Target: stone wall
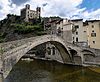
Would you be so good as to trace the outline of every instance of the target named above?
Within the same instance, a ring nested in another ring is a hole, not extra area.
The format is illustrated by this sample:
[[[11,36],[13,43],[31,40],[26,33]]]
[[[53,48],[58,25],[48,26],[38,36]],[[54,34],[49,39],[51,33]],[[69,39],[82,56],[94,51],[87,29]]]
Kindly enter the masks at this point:
[[[48,59],[49,59],[61,62],[62,63],[64,63],[59,51],[58,50],[54,45],[48,42],[46,45],[46,51],[45,58]],[[51,50],[48,50],[49,49]],[[53,51],[53,49],[54,49],[54,50]]]

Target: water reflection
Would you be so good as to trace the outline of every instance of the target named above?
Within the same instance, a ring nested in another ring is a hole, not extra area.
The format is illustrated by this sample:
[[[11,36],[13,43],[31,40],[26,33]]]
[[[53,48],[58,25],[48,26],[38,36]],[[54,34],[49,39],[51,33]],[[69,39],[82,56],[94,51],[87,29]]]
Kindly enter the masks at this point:
[[[98,73],[96,73],[86,68],[78,67],[79,66],[64,65],[56,62],[52,62],[37,60],[33,60],[35,61],[28,62],[24,61],[20,61],[15,65],[13,69],[10,73],[9,75],[5,80],[5,82],[100,82],[100,74]]]

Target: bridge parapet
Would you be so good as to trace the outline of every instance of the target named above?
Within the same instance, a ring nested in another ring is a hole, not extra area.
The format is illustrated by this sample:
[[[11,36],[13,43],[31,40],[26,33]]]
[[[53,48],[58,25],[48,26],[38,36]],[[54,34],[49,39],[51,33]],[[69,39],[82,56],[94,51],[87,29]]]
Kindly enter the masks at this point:
[[[12,49],[20,46],[26,43],[32,39],[33,39],[33,37],[31,38],[23,39],[14,41],[3,43],[0,44],[0,48],[2,52],[3,53],[8,51]]]
[[[36,36],[38,37],[32,37],[24,39],[13,41],[4,43],[0,43],[0,53],[2,54],[15,48],[20,47],[20,46],[25,44],[29,42],[31,42],[37,38],[41,37],[40,38],[42,37],[40,36]],[[43,36],[47,38],[48,35]]]
[[[45,40],[43,41],[48,40],[49,41],[53,39],[54,41],[55,36],[53,37],[50,36],[52,35],[46,35],[44,36],[40,37],[42,36],[33,37],[25,39],[14,41],[1,44],[0,48],[1,46],[1,53],[3,56],[4,59],[6,57],[10,55],[8,54],[12,54],[18,52],[18,50],[25,48],[30,45],[34,42],[42,41]],[[10,44],[10,45],[9,46],[9,44]],[[12,46],[13,46],[13,47],[12,48]]]
[[[87,50],[94,53],[95,56],[100,56],[100,49],[88,48],[84,48],[86,47],[82,48],[82,50]]]

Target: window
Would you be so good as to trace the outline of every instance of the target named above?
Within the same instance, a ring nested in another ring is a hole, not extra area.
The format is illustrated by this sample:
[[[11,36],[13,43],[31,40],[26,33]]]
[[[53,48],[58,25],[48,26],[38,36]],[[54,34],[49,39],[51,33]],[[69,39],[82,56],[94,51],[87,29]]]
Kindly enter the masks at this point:
[[[94,28],[94,25],[92,25],[92,28]]]
[[[78,42],[78,36],[76,39],[76,42]]]
[[[31,18],[32,17],[32,13],[30,13]]]
[[[74,41],[74,36],[73,39]]]
[[[61,28],[59,26],[58,31],[58,33],[61,33]]]
[[[73,40],[73,45],[75,43]]]
[[[91,37],[96,37],[96,33],[91,33]]]
[[[95,44],[95,41],[93,41],[93,44]]]
[[[94,32],[94,30],[91,31]]]
[[[75,28],[79,28],[79,25],[75,25]]]
[[[76,35],[78,35],[78,32],[76,32]]]
[[[94,21],[91,21],[91,23],[94,23]]]
[[[85,33],[87,32],[85,31],[84,31]]]

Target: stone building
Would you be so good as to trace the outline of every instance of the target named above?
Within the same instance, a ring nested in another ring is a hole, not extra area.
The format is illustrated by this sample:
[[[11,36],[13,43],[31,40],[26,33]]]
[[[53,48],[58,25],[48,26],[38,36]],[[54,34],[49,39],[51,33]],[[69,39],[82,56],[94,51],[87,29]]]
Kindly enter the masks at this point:
[[[66,19],[64,20],[63,21],[63,35],[62,35],[64,40],[67,42],[71,42],[72,43],[73,42],[72,37],[72,30],[73,24],[70,20]]]
[[[51,17],[49,18],[45,18],[44,21],[44,29],[47,33],[48,34],[57,34],[57,22],[63,19],[59,18],[60,17]]]
[[[73,43],[72,42],[72,28],[73,24],[70,20],[66,19],[63,19],[61,20],[56,23],[57,31],[59,32],[60,29],[60,35],[65,41]],[[58,34],[59,36],[59,33]]]
[[[84,23],[82,19],[77,19],[75,20],[71,20],[73,23],[73,30],[72,28],[73,36],[73,42],[81,46],[90,47],[91,48],[100,49],[100,20],[86,20]]]
[[[21,9],[21,18],[27,22],[28,22],[33,19],[39,19],[41,15],[41,8],[39,7],[36,8],[36,12],[35,10],[31,10],[30,7],[30,5],[28,4],[26,4],[25,8]]]
[[[56,22],[56,34],[59,36],[64,37],[62,36],[63,32],[63,19],[59,20]]]
[[[83,19],[74,19],[76,20],[71,20],[73,24],[72,33],[73,31],[73,43],[75,43],[81,46],[87,46],[87,42],[88,44],[87,39],[87,28],[84,24],[83,26]]]
[[[88,46],[92,48],[100,49],[100,20],[88,20],[86,21],[87,25],[87,29],[88,41]]]

